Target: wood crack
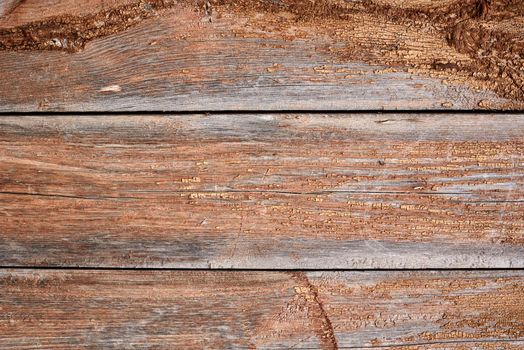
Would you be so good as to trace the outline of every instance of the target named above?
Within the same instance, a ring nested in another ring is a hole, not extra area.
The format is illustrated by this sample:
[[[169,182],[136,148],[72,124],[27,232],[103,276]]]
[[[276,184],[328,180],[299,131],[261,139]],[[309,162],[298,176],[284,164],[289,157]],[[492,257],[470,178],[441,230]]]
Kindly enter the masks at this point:
[[[393,191],[345,191],[341,190],[335,191],[299,192],[289,191],[261,190],[230,190],[216,191],[194,190],[174,190],[170,191],[137,191],[137,193],[148,194],[195,194],[217,194],[221,193],[228,194],[269,194],[297,196],[347,194],[368,195],[410,195],[461,196],[469,194],[455,192],[451,193],[445,192],[441,193],[421,192]],[[7,191],[0,191],[0,195],[9,195],[32,196],[78,199],[95,200],[146,200],[151,197],[127,196],[106,196],[84,195],[79,195],[52,193],[29,192]],[[453,199],[454,202],[472,204],[492,204],[515,203],[524,203],[524,199],[509,200],[476,200],[464,201]]]
[[[408,347],[428,346],[435,345],[441,345],[464,344],[496,344],[505,343],[509,342],[517,344],[524,343],[524,341],[516,339],[512,340],[504,339],[475,339],[473,340],[451,340],[447,341],[443,340],[441,341],[421,342],[417,342],[397,344],[378,345],[372,346],[357,346],[353,347],[351,346],[339,347],[338,350],[349,349],[383,349],[403,347],[403,346]]]
[[[132,200],[147,199],[145,198],[138,197],[120,196],[98,196],[76,195],[57,194],[35,193],[21,192],[11,191],[0,191],[0,195],[9,195],[32,196],[42,197],[63,198],[73,199],[96,200]]]
[[[304,298],[307,306],[308,306],[308,315],[310,318],[310,323],[313,327],[319,341],[320,345],[323,350],[338,350],[339,348],[332,323],[326,312],[323,304],[319,297],[319,295],[317,287],[311,283],[306,273],[302,272],[295,272],[290,275],[301,285],[296,290],[297,294]]]

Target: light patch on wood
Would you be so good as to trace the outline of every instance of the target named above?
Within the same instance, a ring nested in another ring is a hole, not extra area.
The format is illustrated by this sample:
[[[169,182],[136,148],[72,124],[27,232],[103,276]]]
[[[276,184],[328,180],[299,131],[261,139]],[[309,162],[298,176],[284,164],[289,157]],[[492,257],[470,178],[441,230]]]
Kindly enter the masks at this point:
[[[104,87],[99,90],[101,92],[118,92],[122,91],[122,89],[120,85],[114,84],[116,85],[111,85]]]

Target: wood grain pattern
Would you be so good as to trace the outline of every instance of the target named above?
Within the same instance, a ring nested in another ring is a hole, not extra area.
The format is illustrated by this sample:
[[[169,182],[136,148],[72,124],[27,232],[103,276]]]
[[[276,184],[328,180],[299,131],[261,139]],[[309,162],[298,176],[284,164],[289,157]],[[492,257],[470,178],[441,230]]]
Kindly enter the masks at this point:
[[[1,1],[0,2],[0,18],[3,17],[7,16],[23,1],[21,0],[3,0]]]
[[[122,271],[87,271],[1,270],[0,277],[0,349],[81,349],[104,348],[137,349],[352,349],[374,348],[413,349],[522,349],[524,345],[524,274],[520,272],[348,272],[286,272]]]
[[[22,1],[0,0],[0,111],[161,111],[271,110],[490,109],[521,109],[524,102],[522,60],[524,49],[523,35],[524,3],[513,0],[466,0],[413,1],[389,0],[358,1],[322,0],[312,2],[295,0],[243,0],[239,1],[213,0],[110,0],[28,0]]]
[[[515,0],[0,0],[0,350],[43,349],[448,349],[509,350],[524,348],[524,114],[420,114],[268,113],[289,111],[408,110],[522,110],[524,103],[524,2]],[[106,111],[224,112],[212,114],[99,114]],[[99,112],[79,115],[24,113],[38,111]]]
[[[103,116],[4,116],[0,121],[0,266],[43,266],[231,268],[423,268],[524,267],[524,116],[516,115],[333,114],[329,115],[287,114],[219,114],[211,115]]]

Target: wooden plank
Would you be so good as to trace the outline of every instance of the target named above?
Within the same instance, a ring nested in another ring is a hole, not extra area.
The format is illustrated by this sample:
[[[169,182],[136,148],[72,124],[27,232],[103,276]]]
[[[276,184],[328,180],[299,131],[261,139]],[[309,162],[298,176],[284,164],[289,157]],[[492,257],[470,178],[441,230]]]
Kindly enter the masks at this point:
[[[522,68],[524,3],[516,1],[461,0],[413,1],[391,0],[359,1],[321,0],[316,1],[284,0],[199,1],[195,0],[76,0],[0,0],[0,111],[102,111],[113,110],[136,111],[289,110],[471,109],[522,109],[524,100]]]
[[[49,266],[213,268],[423,268],[524,267],[524,117],[520,115],[324,114],[218,114],[214,115],[89,116],[3,116],[0,121],[0,266]]]
[[[173,271],[1,270],[0,275],[0,347],[7,349],[74,349],[97,348],[169,349],[178,348],[219,349],[337,349],[382,348],[405,349],[518,349],[524,348],[524,275],[523,271],[451,272],[265,272]]]

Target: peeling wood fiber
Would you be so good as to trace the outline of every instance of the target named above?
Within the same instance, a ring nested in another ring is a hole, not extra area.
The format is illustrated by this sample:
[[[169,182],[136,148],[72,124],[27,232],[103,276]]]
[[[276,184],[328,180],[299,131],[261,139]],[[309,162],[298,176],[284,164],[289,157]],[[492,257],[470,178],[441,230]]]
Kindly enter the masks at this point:
[[[18,27],[0,30],[0,50],[32,50],[55,49],[75,52],[84,48],[86,42],[121,32],[136,25],[146,19],[157,16],[159,12],[174,7],[178,1],[152,0],[151,1],[122,5],[112,9],[85,16],[76,16],[66,15],[48,18],[44,21],[32,22]]]

